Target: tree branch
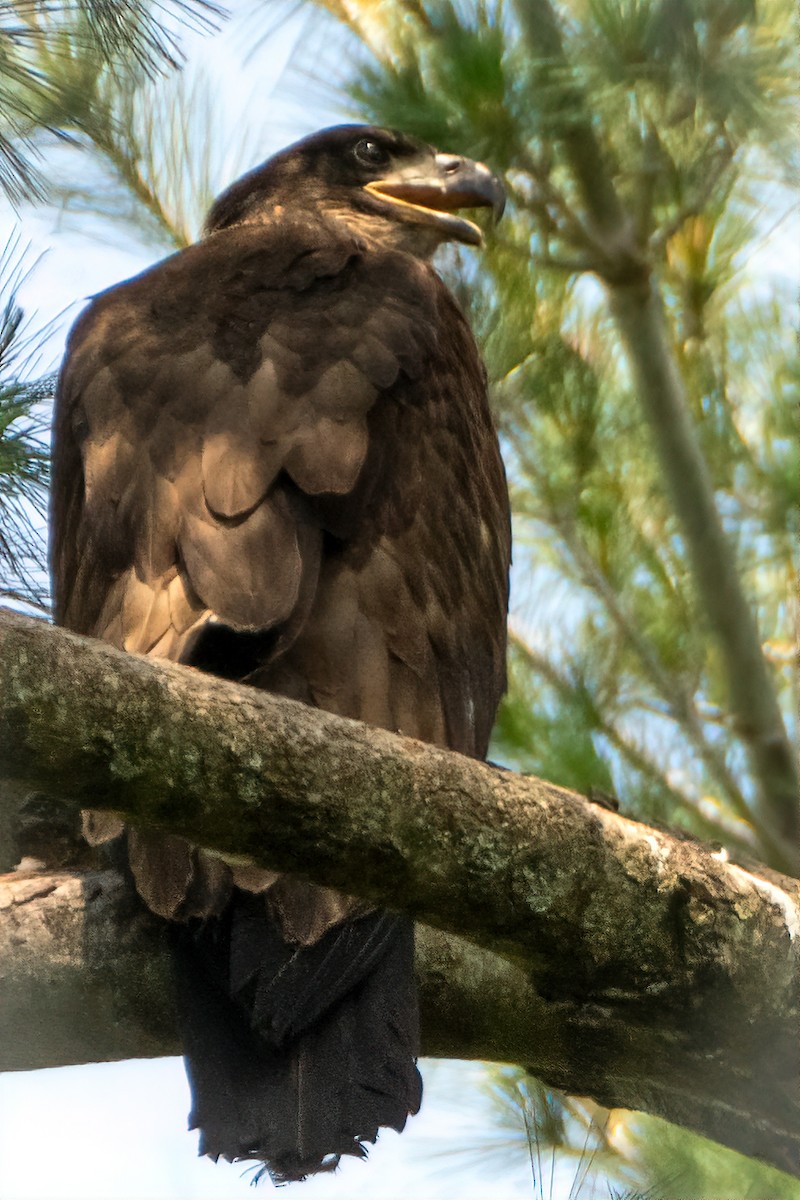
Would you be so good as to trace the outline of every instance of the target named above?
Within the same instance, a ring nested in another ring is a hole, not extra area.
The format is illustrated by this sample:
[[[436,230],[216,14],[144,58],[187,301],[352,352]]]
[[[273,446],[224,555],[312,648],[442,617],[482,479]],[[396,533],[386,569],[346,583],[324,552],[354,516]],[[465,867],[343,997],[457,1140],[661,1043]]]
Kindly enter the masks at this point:
[[[20,870],[0,877],[0,959],[4,964],[0,987],[0,1072],[180,1053],[163,922],[148,912],[116,870],[61,871]],[[482,951],[466,941],[427,926],[417,926],[417,965],[423,999],[425,1054],[437,1056],[536,1062],[541,1044],[553,1041],[559,1022],[548,1011],[524,971],[496,955]]]
[[[428,934],[422,942],[429,1051],[509,1058],[528,1064],[548,1083],[612,1106],[633,1107],[665,1117],[800,1175],[800,1105],[797,1094],[797,975],[800,920],[793,881],[733,865],[725,855],[597,807],[575,793],[171,664],[131,656],[37,621],[6,613],[0,616],[0,755],[6,774],[88,806],[118,811],[138,824],[182,834],[207,847],[238,854],[398,909],[483,948]],[[14,946],[24,955],[25,936],[17,927],[8,938],[1,987],[12,987]],[[34,948],[15,976],[33,986],[49,955]],[[76,970],[91,974],[92,938],[74,932],[71,943],[85,948]],[[425,967],[426,937],[437,937],[440,957]],[[126,955],[124,939],[111,937],[107,953]],[[149,993],[137,968],[133,998]],[[27,1015],[17,1001],[17,1043]],[[58,887],[40,902],[58,903]],[[12,923],[20,906],[3,909]],[[88,1044],[75,1053],[98,1057]],[[74,895],[66,909],[81,910]]]

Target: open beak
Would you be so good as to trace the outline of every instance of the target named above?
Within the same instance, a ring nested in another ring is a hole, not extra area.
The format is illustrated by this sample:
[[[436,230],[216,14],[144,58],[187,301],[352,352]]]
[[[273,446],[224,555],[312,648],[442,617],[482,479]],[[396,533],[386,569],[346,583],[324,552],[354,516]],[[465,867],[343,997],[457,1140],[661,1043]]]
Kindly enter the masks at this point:
[[[502,214],[505,203],[505,193],[499,179],[483,164],[459,156],[437,153],[431,166],[414,163],[382,179],[366,183],[366,189],[397,205],[416,210],[416,218],[439,228],[445,238],[479,246],[483,235],[478,226],[465,218],[455,215],[455,211],[464,208],[491,207],[497,220]]]

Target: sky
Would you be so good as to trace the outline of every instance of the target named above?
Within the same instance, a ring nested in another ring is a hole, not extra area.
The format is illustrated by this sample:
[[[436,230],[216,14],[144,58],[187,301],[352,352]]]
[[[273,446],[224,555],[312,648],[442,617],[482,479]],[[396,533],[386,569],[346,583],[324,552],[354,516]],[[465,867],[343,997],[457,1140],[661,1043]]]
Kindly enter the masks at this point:
[[[216,1200],[253,1195],[244,1167],[197,1158],[197,1134],[185,1131],[190,1098],[181,1059],[171,1058],[0,1075],[0,1200]],[[425,1096],[422,1110],[401,1136],[386,1130],[366,1163],[348,1160],[336,1174],[281,1188],[280,1196],[305,1200],[369,1197],[373,1200],[395,1200],[411,1196],[426,1200],[515,1200],[531,1196],[530,1164],[526,1152],[487,1157],[465,1155],[462,1147],[478,1145],[495,1121],[480,1087],[480,1065],[429,1063],[424,1064]],[[219,187],[282,146],[315,129],[344,120],[344,114],[325,104],[310,80],[292,76],[286,65],[304,25],[297,17],[280,28],[268,47],[242,70],[241,61],[254,34],[253,19],[235,21],[222,33],[211,38],[185,38],[190,72],[201,71],[221,100],[219,122],[225,132],[220,140],[232,150],[220,167]],[[56,368],[69,328],[90,296],[142,270],[165,253],[131,229],[44,207],[15,214],[0,200],[0,245],[17,232],[31,270],[17,297],[37,328],[54,323],[40,355],[40,372]],[[248,141],[252,158],[243,162],[238,128],[243,112],[255,131]],[[69,153],[49,160],[74,169]],[[262,1194],[272,1194],[274,1186],[266,1179],[259,1186]]]
[[[491,1152],[495,1119],[480,1089],[481,1071],[479,1064],[422,1062],[425,1096],[421,1113],[410,1121],[402,1135],[384,1130],[366,1162],[348,1159],[336,1173],[276,1189],[267,1178],[251,1191],[247,1166],[197,1158],[197,1134],[185,1132],[190,1097],[181,1059],[173,1058],[0,1075],[0,1200],[238,1200],[275,1194],[286,1200],[486,1200],[531,1200],[531,1168],[523,1149]],[[486,1155],[470,1153],[468,1147],[487,1145]]]

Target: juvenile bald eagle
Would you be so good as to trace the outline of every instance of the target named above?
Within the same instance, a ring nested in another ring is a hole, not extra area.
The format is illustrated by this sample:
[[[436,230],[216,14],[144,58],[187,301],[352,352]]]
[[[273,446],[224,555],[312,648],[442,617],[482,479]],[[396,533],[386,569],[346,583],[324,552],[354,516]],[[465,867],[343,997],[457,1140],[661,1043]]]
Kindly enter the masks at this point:
[[[57,622],[130,651],[173,660],[477,757],[484,757],[504,678],[509,542],[508,496],[480,358],[465,319],[429,261],[444,240],[479,244],[480,230],[454,210],[502,203],[501,187],[486,167],[384,129],[346,125],[304,139],[233,184],[213,205],[202,240],[94,299],[72,330],[59,385],[55,423],[51,550]],[[184,1048],[202,1154],[261,1161],[278,1181],[334,1166],[342,1154],[363,1155],[382,1125],[401,1129],[421,1099],[410,921],[297,879],[226,862],[176,838],[129,830],[128,858],[141,896],[172,928]],[[87,834],[97,842],[121,832],[117,822],[88,813]]]

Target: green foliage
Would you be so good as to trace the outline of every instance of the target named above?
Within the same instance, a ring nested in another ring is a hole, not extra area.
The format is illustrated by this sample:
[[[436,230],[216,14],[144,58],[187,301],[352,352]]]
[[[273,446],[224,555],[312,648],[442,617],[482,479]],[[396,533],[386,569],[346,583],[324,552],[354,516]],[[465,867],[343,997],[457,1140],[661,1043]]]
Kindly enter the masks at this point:
[[[223,10],[209,0],[125,0],[124,4],[102,0],[85,0],[74,4],[43,0],[0,0],[0,189],[13,203],[44,198],[49,189],[38,164],[42,133],[67,141],[77,132],[91,133],[96,93],[103,80],[110,78],[142,81],[178,64],[181,59],[178,34],[181,25],[210,30]]]
[[[537,656],[517,637],[512,639],[509,658],[510,694],[514,697],[503,702],[493,736],[493,753],[520,771],[535,772],[569,787],[580,788],[591,778],[595,787],[609,792],[613,787],[611,773],[594,740],[604,729],[604,720],[594,698],[592,684],[582,674],[584,664],[577,662],[565,665],[561,673],[552,670],[545,656]]]
[[[36,366],[37,349],[44,332],[31,333],[26,326],[23,313],[16,301],[16,293],[24,277],[23,258],[17,240],[11,239],[0,253],[0,597],[22,601],[35,607],[46,608],[47,592],[43,531],[47,502],[47,487],[49,475],[48,419],[41,402],[52,396],[53,378],[30,380]]]
[[[91,116],[78,140],[82,170],[69,173],[64,183],[51,186],[51,196],[75,219],[94,217],[129,226],[149,244],[166,250],[184,247],[200,237],[204,217],[222,186],[256,159],[261,129],[251,125],[233,138],[214,121],[215,99],[206,79],[197,72],[191,77],[181,76],[151,80],[103,75],[95,79]],[[95,167],[87,174],[87,160]]]
[[[651,1181],[655,1200],[719,1200],[723,1197],[739,1200],[800,1200],[800,1181],[793,1177],[656,1118],[630,1113],[625,1120],[625,1136],[630,1160],[636,1164],[643,1177]]]
[[[655,1117],[621,1111],[609,1112],[591,1101],[569,1097],[540,1083],[520,1068],[496,1065],[486,1067],[486,1091],[493,1109],[493,1121],[484,1139],[471,1144],[476,1169],[491,1169],[493,1165],[527,1156],[531,1164],[533,1197],[557,1196],[566,1200],[722,1200],[800,1200],[799,1180]]]
[[[434,142],[444,126],[456,134],[479,136],[482,153],[503,164],[515,133],[513,118],[506,105],[505,39],[495,6],[482,3],[459,10],[447,3],[427,7],[426,36],[420,40],[412,28],[403,30],[404,47],[394,60],[365,65],[360,78],[353,82],[351,91],[361,110],[380,112],[382,123],[399,128],[413,128],[426,139]],[[437,54],[437,47],[444,42],[454,53]]]
[[[483,1169],[525,1158],[531,1163],[531,1195],[538,1200],[608,1200],[609,1195],[624,1200],[637,1200],[637,1195],[628,1189],[639,1184],[641,1176],[639,1167],[615,1146],[618,1121],[610,1119],[609,1113],[589,1100],[575,1099],[546,1087],[520,1068],[501,1065],[486,1067],[486,1091],[492,1106],[494,1119],[484,1139],[472,1143],[471,1154],[476,1166]]]

